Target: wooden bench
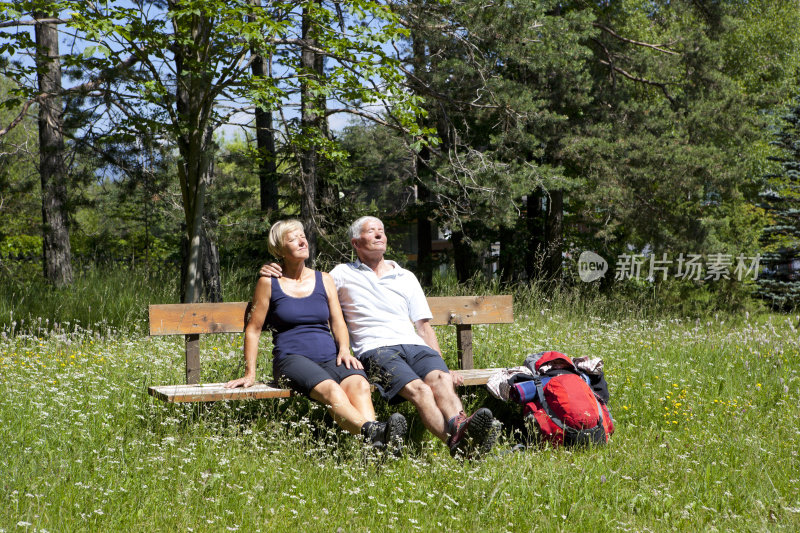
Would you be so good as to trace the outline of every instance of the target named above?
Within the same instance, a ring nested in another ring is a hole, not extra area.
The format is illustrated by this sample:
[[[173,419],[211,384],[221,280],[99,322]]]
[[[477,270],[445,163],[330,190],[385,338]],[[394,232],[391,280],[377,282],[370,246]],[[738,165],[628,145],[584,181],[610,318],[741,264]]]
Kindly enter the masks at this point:
[[[250,304],[246,302],[208,303],[150,305],[149,310],[150,336],[171,335],[185,335],[185,353],[186,385],[149,386],[149,394],[166,402],[203,402],[225,400],[258,399],[288,397],[292,395],[292,390],[277,387],[271,382],[259,382],[248,388],[225,389],[222,383],[200,384],[201,373],[199,341],[201,335],[221,333],[243,333]],[[464,377],[464,386],[485,384],[488,378],[496,369],[474,369],[472,325],[507,323],[513,322],[512,295],[500,296],[433,297],[427,298],[433,315],[431,323],[435,325],[452,325],[456,327],[459,371]]]

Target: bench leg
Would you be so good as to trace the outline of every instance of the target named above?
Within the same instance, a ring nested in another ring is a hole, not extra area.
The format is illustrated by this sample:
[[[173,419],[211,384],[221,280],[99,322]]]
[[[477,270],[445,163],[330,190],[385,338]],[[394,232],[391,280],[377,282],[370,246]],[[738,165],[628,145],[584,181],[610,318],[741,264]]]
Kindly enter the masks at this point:
[[[200,334],[189,334],[185,336],[185,352],[186,374],[186,384],[200,384],[200,344]]]
[[[461,369],[473,369],[474,367],[472,344],[472,326],[468,324],[466,325],[456,325],[457,339],[457,352],[459,363]]]

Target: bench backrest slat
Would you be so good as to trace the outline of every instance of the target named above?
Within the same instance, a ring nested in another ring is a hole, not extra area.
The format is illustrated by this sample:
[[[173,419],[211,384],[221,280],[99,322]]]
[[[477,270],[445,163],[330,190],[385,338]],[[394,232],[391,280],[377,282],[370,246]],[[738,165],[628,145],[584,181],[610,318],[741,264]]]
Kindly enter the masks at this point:
[[[461,325],[507,323],[513,323],[513,299],[511,295],[492,295],[489,296],[428,297],[428,302],[433,315],[432,325]]]
[[[243,333],[248,302],[226,302],[224,303],[167,304],[149,305],[149,315],[150,335],[198,334],[217,333]]]
[[[221,303],[173,304],[149,305],[150,335],[202,334],[213,333],[241,333],[244,329],[249,302],[227,302]],[[432,325],[459,325],[509,323],[513,322],[512,295],[490,296],[428,297],[433,316]]]

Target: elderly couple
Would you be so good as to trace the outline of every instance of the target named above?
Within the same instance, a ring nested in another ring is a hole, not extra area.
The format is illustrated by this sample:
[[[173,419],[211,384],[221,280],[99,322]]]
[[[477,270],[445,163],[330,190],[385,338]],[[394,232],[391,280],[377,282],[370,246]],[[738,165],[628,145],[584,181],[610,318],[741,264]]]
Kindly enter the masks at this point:
[[[258,340],[265,321],[273,331],[273,372],[275,377],[286,379],[292,388],[326,405],[337,423],[350,433],[363,436],[375,447],[400,446],[407,430],[407,422],[401,414],[395,413],[384,422],[376,421],[367,375],[390,404],[407,400],[415,406],[425,427],[447,444],[453,456],[474,457],[490,451],[497,435],[492,413],[484,407],[467,417],[454,387],[464,381],[458,373],[451,374],[441,356],[437,339],[430,322],[432,315],[420,285],[413,273],[384,258],[387,240],[382,222],[374,217],[361,217],[350,226],[349,236],[358,258],[357,262],[337,265],[329,274],[307,268],[308,247],[302,224],[296,220],[281,221],[273,225],[269,234],[269,252],[282,260],[282,265],[272,264],[263,266],[254,293],[252,313],[245,330],[244,355],[246,364],[244,377],[228,382],[225,387],[250,387],[255,381]],[[350,354],[350,340],[356,357]]]

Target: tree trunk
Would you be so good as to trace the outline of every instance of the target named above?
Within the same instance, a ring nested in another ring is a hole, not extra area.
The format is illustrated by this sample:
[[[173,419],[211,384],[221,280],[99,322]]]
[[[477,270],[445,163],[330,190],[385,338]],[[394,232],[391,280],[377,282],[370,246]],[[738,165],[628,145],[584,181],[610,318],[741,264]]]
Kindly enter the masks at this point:
[[[278,210],[278,179],[274,133],[272,127],[272,112],[257,107],[255,111],[256,139],[259,161],[258,170],[260,189],[260,208],[262,212],[267,213]],[[253,70],[255,74],[257,68],[254,63]]]
[[[430,176],[430,163],[431,153],[428,146],[423,146],[417,155],[416,165],[417,203],[416,209],[418,250],[417,257],[417,273],[422,286],[431,286],[433,273],[432,248],[432,225],[428,215],[430,211],[430,191],[427,186],[427,181]],[[412,33],[412,46],[414,73],[417,78],[423,75],[426,58],[425,42],[418,31]],[[417,86],[416,81],[412,78],[410,85],[419,96],[423,96],[423,88]]]
[[[301,83],[301,127],[303,135],[303,145],[301,149],[300,160],[302,189],[301,202],[301,219],[306,230],[309,250],[309,261],[313,266],[317,253],[317,237],[320,225],[318,219],[317,196],[317,150],[315,137],[321,134],[321,125],[319,98],[314,96],[311,85],[313,81],[319,81],[319,68],[321,64],[321,60],[310,46],[303,46],[301,53],[301,68],[306,76]],[[306,9],[304,9],[302,24],[302,40],[313,46],[314,42],[314,32]]]
[[[201,261],[202,265],[200,271],[202,283],[204,301],[209,302],[223,302],[222,295],[219,256],[217,246],[211,238],[209,230],[213,231],[217,226],[217,222],[216,217],[210,212],[209,215],[204,217],[201,236],[201,244],[202,250]],[[211,185],[215,176],[213,163],[209,163],[208,168],[208,175],[206,179],[207,184]]]
[[[269,213],[278,210],[278,179],[276,154],[272,112],[257,106],[255,110],[256,141],[259,160],[258,170],[260,189],[260,210],[264,213]],[[258,54],[253,61],[251,69],[254,77],[263,78],[271,77],[268,60]],[[251,4],[261,9],[261,0],[251,0]]]
[[[500,281],[507,283],[515,280],[514,244],[514,235],[517,233],[512,228],[500,227],[499,232],[500,253],[499,257]]]
[[[41,185],[42,189],[43,267],[45,278],[56,286],[70,285],[74,279],[71,264],[71,252],[68,227],[66,173],[64,162],[64,150],[61,89],[61,72],[57,25],[49,23],[37,23],[34,28],[37,47],[36,61],[39,89],[40,93],[46,95],[39,104],[38,119]],[[35,19],[50,18],[48,13],[35,13]]]
[[[316,211],[318,232],[317,237],[323,234],[331,225],[338,224],[340,228],[347,225],[352,221],[343,219],[343,215],[339,198],[339,187],[334,181],[329,179],[332,171],[332,166],[327,160],[318,158],[316,164]],[[315,129],[323,138],[329,138],[328,121],[323,119],[326,101],[321,97],[316,100],[319,118],[316,122]],[[325,58],[323,54],[315,53],[314,71],[315,79],[322,80],[324,75],[324,66]],[[316,254],[319,255],[319,247]]]
[[[218,250],[215,244],[204,231],[201,241],[202,245],[202,265],[203,293],[205,301],[210,302],[222,302],[222,294],[219,257]]]
[[[178,76],[176,87],[176,107],[178,123],[174,125],[179,156],[178,167],[186,225],[187,251],[184,266],[186,272],[182,300],[186,303],[200,302],[203,280],[203,239],[204,233],[203,220],[206,190],[210,179],[210,152],[212,145],[212,131],[210,127],[213,99],[208,98],[212,83],[212,74],[203,70],[208,64],[208,47],[202,44],[209,42],[213,23],[206,16],[194,15],[190,19],[182,18],[173,20],[176,35],[190,38],[191,44],[183,45],[176,43],[173,48]],[[168,3],[172,9],[177,3],[173,0]]]
[[[467,282],[473,274],[472,267],[474,263],[473,251],[463,231],[452,232],[451,241],[453,245],[454,259],[454,264],[458,282],[462,284]]]
[[[417,169],[417,241],[418,245],[417,264],[417,271],[422,286],[428,286],[432,284],[433,271],[432,248],[432,224],[427,215],[430,211],[430,192],[425,182],[429,172],[430,149],[425,145],[419,152],[416,165]]]
[[[549,196],[545,221],[545,227],[546,251],[544,263],[544,275],[547,280],[557,282],[561,280],[562,262],[563,238],[563,190],[555,190],[550,192]]]
[[[543,254],[544,231],[542,217],[541,194],[541,188],[530,192],[527,196],[527,208],[526,221],[528,237],[525,255],[525,269],[529,280],[532,281],[539,278],[542,270]]]
[[[203,227],[203,233],[200,237],[200,268],[194,271],[194,284],[202,290],[201,299],[206,302],[223,302],[222,295],[218,250],[214,242],[208,237],[207,233]],[[184,232],[181,241],[181,274],[180,297],[183,302],[187,302],[186,294],[191,251],[185,225],[182,225]]]

